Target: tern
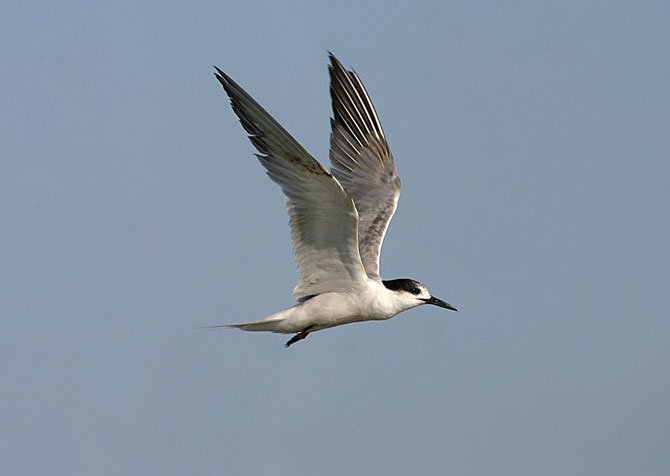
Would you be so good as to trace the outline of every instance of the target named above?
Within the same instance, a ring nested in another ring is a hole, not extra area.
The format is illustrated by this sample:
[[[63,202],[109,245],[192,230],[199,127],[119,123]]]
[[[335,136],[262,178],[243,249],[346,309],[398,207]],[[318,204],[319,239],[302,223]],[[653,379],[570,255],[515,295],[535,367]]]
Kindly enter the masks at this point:
[[[333,113],[331,120],[330,153],[331,171],[327,170],[315,159],[267,112],[243,89],[225,73],[215,66],[215,75],[229,97],[232,108],[258,152],[257,157],[271,179],[279,185],[285,196],[299,280],[292,293],[298,304],[258,320],[215,327],[231,327],[249,331],[265,331],[295,335],[284,345],[288,347],[307,337],[310,333],[345,324],[371,320],[386,320],[402,312],[421,305],[430,304],[455,311],[455,307],[431,295],[424,285],[412,279],[381,280],[379,269],[380,250],[388,225],[396,209],[400,193],[400,183],[395,163],[374,107],[358,75],[353,71],[347,71],[333,55],[329,54],[330,91]]]

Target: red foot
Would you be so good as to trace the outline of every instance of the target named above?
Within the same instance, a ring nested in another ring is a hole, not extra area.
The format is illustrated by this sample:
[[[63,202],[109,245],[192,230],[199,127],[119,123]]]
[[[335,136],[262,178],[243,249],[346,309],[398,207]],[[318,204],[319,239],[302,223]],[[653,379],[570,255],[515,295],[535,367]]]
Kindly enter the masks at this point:
[[[303,330],[305,331],[300,332],[291,338],[285,345],[285,347],[288,347],[297,342],[304,339],[309,335],[309,331]]]

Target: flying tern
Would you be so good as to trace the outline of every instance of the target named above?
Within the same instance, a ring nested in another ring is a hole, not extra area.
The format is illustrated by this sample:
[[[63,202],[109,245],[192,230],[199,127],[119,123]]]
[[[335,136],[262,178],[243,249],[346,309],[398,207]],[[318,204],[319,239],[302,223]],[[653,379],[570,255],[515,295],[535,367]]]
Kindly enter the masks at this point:
[[[258,320],[216,327],[231,327],[249,331],[266,331],[295,335],[286,343],[286,347],[307,337],[310,333],[340,325],[369,320],[386,320],[403,311],[425,304],[430,304],[456,311],[450,304],[431,295],[424,285],[409,278],[382,280],[379,273],[379,260],[382,243],[389,223],[396,209],[401,189],[395,163],[374,107],[358,75],[348,70],[330,53],[329,75],[333,115],[331,119],[330,152],[331,171],[326,170],[267,112],[243,89],[225,73],[216,67],[215,75],[229,97],[232,108],[258,152],[257,156],[270,178],[280,186],[285,196],[299,280],[292,293],[298,304]]]

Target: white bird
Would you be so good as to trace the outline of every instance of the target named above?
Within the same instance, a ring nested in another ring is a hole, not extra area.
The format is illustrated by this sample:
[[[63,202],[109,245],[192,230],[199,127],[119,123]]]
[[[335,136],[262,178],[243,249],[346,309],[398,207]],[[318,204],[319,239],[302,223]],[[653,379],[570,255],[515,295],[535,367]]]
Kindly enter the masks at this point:
[[[278,184],[285,195],[299,280],[293,292],[298,304],[259,320],[217,327],[233,327],[248,331],[267,331],[295,335],[286,343],[286,347],[307,337],[309,333],[349,323],[371,320],[386,320],[403,311],[425,304],[430,304],[456,311],[453,306],[431,295],[425,286],[412,279],[382,280],[379,273],[379,257],[383,240],[390,220],[395,212],[400,192],[400,184],[395,163],[373,105],[357,74],[348,70],[330,53],[330,91],[334,116],[331,120],[330,153],[331,169],[330,173],[316,160],[242,88],[217,67],[215,75],[229,96],[232,108],[258,152],[257,156],[270,178]]]

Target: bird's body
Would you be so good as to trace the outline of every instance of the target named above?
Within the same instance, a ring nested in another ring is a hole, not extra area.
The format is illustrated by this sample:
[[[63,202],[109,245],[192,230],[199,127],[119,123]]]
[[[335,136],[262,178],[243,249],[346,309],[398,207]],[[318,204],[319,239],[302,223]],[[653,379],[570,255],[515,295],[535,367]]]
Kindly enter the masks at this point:
[[[388,224],[395,211],[400,193],[400,183],[395,164],[376,113],[362,83],[354,72],[346,71],[335,57],[331,55],[330,75],[333,112],[330,155],[332,167],[330,173],[312,157],[245,91],[217,67],[216,76],[230,97],[232,107],[259,153],[258,157],[271,179],[280,185],[285,195],[290,218],[291,234],[300,279],[293,292],[299,304],[259,320],[224,326],[251,331],[267,331],[281,333],[296,333],[287,346],[306,337],[311,332],[359,321],[388,319],[401,312],[423,304],[432,304],[449,309],[457,310],[445,302],[431,296],[426,287],[411,279],[383,281],[379,274],[379,255]]]
[[[409,308],[407,304],[413,306],[411,302],[405,303],[394,298],[394,292],[386,288],[380,281],[368,280],[365,284],[349,291],[322,293],[258,321],[232,325],[234,327],[251,331],[269,331],[283,333],[297,333],[309,328],[310,332],[346,324],[369,320],[383,320],[388,319]]]

